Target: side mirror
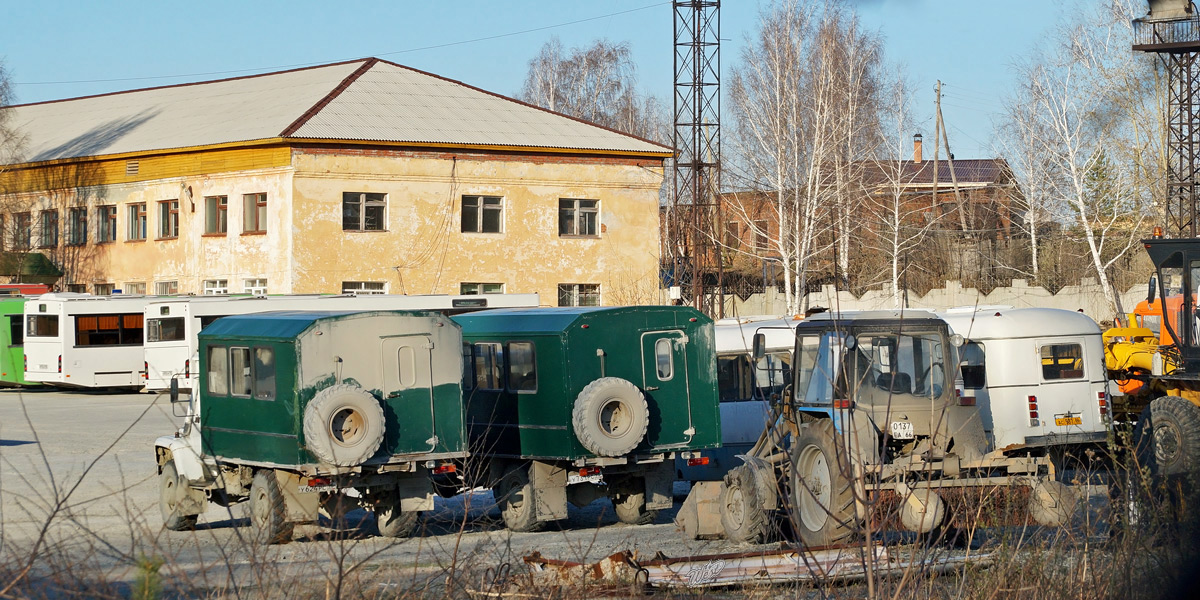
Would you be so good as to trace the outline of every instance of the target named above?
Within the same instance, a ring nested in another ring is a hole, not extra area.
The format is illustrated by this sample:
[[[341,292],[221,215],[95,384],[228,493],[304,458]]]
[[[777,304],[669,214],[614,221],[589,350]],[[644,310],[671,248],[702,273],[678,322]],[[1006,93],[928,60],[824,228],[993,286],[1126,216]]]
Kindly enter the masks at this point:
[[[1157,281],[1156,277],[1152,275],[1149,280],[1148,284],[1147,297],[1147,303],[1153,303],[1155,298],[1157,285]]]
[[[175,403],[179,402],[179,387],[178,380],[173,377],[170,381],[170,390],[169,392],[170,402]]]
[[[766,353],[765,348],[766,343],[765,338],[765,334],[761,333],[756,333],[753,338],[752,353],[753,357],[756,361],[764,357]]]

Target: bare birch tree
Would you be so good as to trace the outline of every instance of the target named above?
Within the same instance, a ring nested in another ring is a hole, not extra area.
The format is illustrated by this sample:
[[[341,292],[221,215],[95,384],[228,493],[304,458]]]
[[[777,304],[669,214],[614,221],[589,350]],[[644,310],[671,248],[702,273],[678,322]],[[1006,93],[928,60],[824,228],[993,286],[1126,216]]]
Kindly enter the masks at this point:
[[[1150,205],[1150,190],[1138,176],[1138,161],[1109,159],[1107,153],[1118,148],[1140,153],[1154,146],[1146,137],[1159,135],[1157,129],[1131,113],[1112,119],[1114,107],[1123,105],[1117,100],[1144,93],[1144,88],[1128,86],[1134,71],[1147,67],[1128,50],[1131,37],[1123,3],[1115,2],[1068,25],[1058,37],[1063,42],[1018,69],[1026,85],[1009,104],[1010,127],[1035,146],[1027,151],[1041,157],[1047,168],[1025,172],[1025,180],[1040,194],[1043,185],[1047,192],[1046,204],[1042,206],[1080,235],[1085,246],[1092,274],[1098,279],[1115,314],[1124,311],[1110,278],[1110,268],[1135,247]]]
[[[518,98],[529,103],[586,120],[593,123],[642,137],[661,141],[668,138],[666,110],[656,97],[639,93],[637,86],[637,74],[628,42],[615,43],[605,40],[597,40],[591,46],[566,50],[557,37],[552,37],[530,61],[527,76]]]

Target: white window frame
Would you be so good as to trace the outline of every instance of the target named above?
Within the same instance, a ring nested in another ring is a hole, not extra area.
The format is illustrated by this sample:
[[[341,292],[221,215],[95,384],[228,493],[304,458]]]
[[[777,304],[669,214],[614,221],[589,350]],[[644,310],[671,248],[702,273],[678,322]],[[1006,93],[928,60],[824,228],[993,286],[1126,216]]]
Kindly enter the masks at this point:
[[[460,232],[467,233],[500,234],[504,232],[504,204],[503,197],[497,196],[475,195],[463,195],[462,200],[462,207],[460,213]],[[495,231],[485,230],[484,226],[485,220],[485,215],[491,212],[499,213]],[[475,228],[467,228],[466,213],[473,210],[475,218]]]
[[[249,278],[243,280],[243,292],[252,295],[267,295],[268,283],[268,278]]]
[[[178,281],[174,280],[168,281],[158,281],[154,283],[155,295],[174,295],[178,294]]]
[[[139,295],[145,295],[146,291],[146,282],[126,282],[124,288],[126,294]]]
[[[368,295],[378,295],[387,294],[387,282],[357,281],[344,281],[342,284],[341,294]]]
[[[388,215],[387,211],[388,199],[388,194],[375,192],[343,192],[342,210],[343,218],[343,231],[352,232],[381,231],[387,231],[387,223]],[[382,214],[377,228],[367,228],[366,216],[367,208],[372,206],[382,206]],[[345,220],[345,210],[348,202],[358,203],[358,220],[357,227],[347,227]]]
[[[558,208],[559,237],[599,237],[602,229],[600,219],[600,203],[599,199],[579,198],[560,198]],[[586,232],[581,232],[582,226],[587,220],[583,218],[583,214],[593,214],[594,231]],[[564,231],[563,220],[563,211],[572,211],[570,231]],[[586,208],[582,207],[583,202],[594,203],[594,206]],[[568,202],[572,205],[564,208],[563,204]]]
[[[500,283],[463,282],[460,285],[460,295],[504,294],[505,284]],[[489,286],[495,286],[491,291],[487,291]]]
[[[203,281],[203,295],[229,295],[228,284],[228,279],[211,279]]]

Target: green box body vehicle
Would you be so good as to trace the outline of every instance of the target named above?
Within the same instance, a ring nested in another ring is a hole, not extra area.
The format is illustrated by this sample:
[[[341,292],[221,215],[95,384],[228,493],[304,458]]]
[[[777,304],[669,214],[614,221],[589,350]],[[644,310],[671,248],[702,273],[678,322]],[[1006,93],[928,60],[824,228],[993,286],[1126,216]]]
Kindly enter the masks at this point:
[[[657,510],[672,506],[673,458],[720,446],[721,440],[712,320],[692,308],[672,306],[512,309],[483,311],[454,317],[464,330],[464,402],[472,459],[462,471],[473,485],[491,486],[510,530],[525,531],[566,516],[568,502],[581,506],[606,495],[612,499],[619,519],[633,524],[652,521]]]
[[[380,533],[394,537],[412,534],[422,510],[433,509],[433,489],[429,474],[452,470],[467,451],[461,396],[461,334],[458,326],[440,313],[423,311],[326,312],[295,311],[240,315],[218,319],[200,334],[200,387],[190,400],[184,426],[175,434],[156,441],[163,515],[169,529],[190,528],[210,501],[222,505],[249,500],[251,523],[260,539],[268,542],[287,541],[294,523],[317,521],[321,508],[332,514],[356,505],[375,510]]]

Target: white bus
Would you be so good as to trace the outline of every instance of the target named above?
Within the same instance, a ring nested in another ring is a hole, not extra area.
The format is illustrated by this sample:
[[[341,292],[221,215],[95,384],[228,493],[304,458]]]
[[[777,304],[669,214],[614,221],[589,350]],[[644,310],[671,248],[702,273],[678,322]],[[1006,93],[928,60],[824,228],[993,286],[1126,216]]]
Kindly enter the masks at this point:
[[[96,296],[74,293],[49,293],[26,301],[24,308],[26,380],[54,385],[91,388],[106,387],[141,387],[143,383],[144,353],[143,348],[143,324],[145,305],[154,297],[140,296]]]
[[[688,466],[688,460],[676,459],[678,479],[689,481],[720,481],[727,471],[743,462],[736,455],[746,454],[757,441],[766,424],[770,395],[781,393],[789,381],[792,352],[795,342],[794,329],[799,320],[772,316],[755,316],[717,320],[714,327],[717,357],[722,447],[716,450],[704,451],[701,456],[708,459],[707,464]],[[756,363],[752,356],[753,340],[756,333],[764,333],[766,355]]]
[[[950,325],[953,332],[962,335],[966,341],[959,351],[961,366],[961,395],[976,399],[985,430],[994,448],[1050,448],[1073,445],[1102,444],[1106,441],[1109,412],[1105,361],[1101,329],[1096,322],[1084,314],[1062,309],[993,306],[954,308],[937,314]]]
[[[211,296],[160,298],[145,304],[146,341],[142,358],[145,375],[144,385],[149,390],[164,390],[169,388],[172,379],[177,380],[179,389],[194,389],[198,368],[198,333],[215,320],[225,316],[273,311],[294,310],[305,311],[360,310],[364,311],[418,309],[437,310],[450,315],[468,311],[495,308],[538,307],[539,294],[427,295],[348,295],[240,296]]]

